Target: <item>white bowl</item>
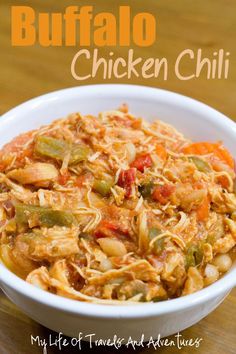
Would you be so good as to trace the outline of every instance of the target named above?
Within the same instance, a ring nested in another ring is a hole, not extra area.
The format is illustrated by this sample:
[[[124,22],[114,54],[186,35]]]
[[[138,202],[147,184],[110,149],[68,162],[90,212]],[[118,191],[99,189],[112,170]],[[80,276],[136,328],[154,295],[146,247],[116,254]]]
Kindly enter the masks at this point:
[[[81,331],[83,335],[95,333],[97,338],[112,338],[115,334],[126,340],[130,336],[137,341],[143,333],[148,340],[152,335],[155,339],[159,333],[164,337],[178,332],[196,323],[217,307],[229,292],[236,284],[236,269],[235,265],[230,271],[214,284],[196,293],[177,299],[156,303],[145,303],[140,305],[120,306],[101,305],[79,302],[54,295],[36,288],[22,280],[8,270],[4,265],[0,263],[0,285],[7,296],[34,320],[51,329],[75,337]],[[117,108],[121,103],[127,103],[133,113],[149,120],[159,118],[174,125],[187,136],[194,140],[222,140],[233,153],[236,149],[236,124],[217,111],[197,101],[178,94],[157,89],[130,85],[93,85],[66,89],[41,96],[20,105],[2,116],[0,120],[0,146],[7,142],[19,133],[36,128],[53,120],[79,110],[83,114],[87,113],[96,114],[101,111]]]

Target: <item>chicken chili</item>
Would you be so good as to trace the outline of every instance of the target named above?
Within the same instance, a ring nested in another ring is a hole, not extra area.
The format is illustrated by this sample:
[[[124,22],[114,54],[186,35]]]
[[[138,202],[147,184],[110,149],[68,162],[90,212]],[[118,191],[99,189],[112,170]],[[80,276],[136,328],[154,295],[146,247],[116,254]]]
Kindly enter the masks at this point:
[[[234,160],[221,142],[191,142],[171,126],[161,121],[150,123],[129,113],[125,104],[119,110],[103,112],[97,117],[76,113],[35,130],[20,135],[4,146],[0,152],[0,240],[1,258],[7,267],[28,282],[44,290],[76,300],[109,304],[139,302],[155,302],[190,294],[214,282],[232,266],[231,257],[236,245],[236,198]]]

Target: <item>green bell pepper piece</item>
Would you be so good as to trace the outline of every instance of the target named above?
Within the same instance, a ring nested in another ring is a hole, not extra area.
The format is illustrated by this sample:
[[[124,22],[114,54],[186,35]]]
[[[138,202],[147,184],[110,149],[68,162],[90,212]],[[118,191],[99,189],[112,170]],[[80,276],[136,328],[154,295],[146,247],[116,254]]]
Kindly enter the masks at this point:
[[[66,153],[70,150],[71,154],[70,157],[69,164],[75,164],[82,161],[86,160],[87,157],[90,151],[89,147],[85,145],[83,145],[75,144],[71,146],[65,141],[58,139],[46,136],[39,136],[36,141],[35,148],[35,152],[38,154],[45,156],[62,161],[64,158]]]
[[[95,181],[94,180],[93,189],[104,197],[108,196],[110,193],[110,191],[112,184],[104,180],[101,180],[97,179]]]
[[[26,205],[22,204],[18,204],[15,208],[15,215],[17,224],[28,224],[28,220],[31,219],[35,220],[36,224],[39,226],[52,227],[56,225],[61,226],[71,226],[72,224],[76,224],[76,219],[72,213],[68,211],[54,210],[50,208],[46,208],[38,206]]]

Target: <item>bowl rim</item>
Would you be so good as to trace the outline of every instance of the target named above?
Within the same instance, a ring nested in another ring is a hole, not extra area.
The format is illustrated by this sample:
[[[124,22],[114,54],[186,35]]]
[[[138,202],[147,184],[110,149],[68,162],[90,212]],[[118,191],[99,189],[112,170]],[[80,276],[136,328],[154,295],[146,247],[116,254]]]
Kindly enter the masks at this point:
[[[154,317],[159,315],[182,311],[201,304],[228,292],[236,285],[236,269],[232,269],[220,279],[211,285],[195,293],[175,299],[168,300],[157,303],[143,303],[135,305],[131,304],[117,305],[107,305],[83,302],[66,298],[47,292],[27,283],[9,270],[0,261],[0,284],[4,291],[5,286],[29,299],[33,301],[76,316],[117,319],[130,319],[150,317]],[[68,97],[79,92],[84,93],[89,90],[88,96],[95,93],[102,98],[105,89],[108,94],[120,93],[117,97],[124,94],[124,90],[129,90],[129,97],[135,97],[138,93],[147,98],[155,96],[167,100],[171,99],[181,106],[185,105],[190,106],[192,110],[207,115],[206,119],[214,124],[217,119],[217,124],[231,131],[236,136],[236,124],[223,114],[211,107],[201,102],[189,97],[174,92],[156,88],[144,86],[125,84],[99,84],[93,85],[77,86],[51,92],[29,100],[15,107],[1,116],[0,126],[7,120],[14,120],[20,111],[24,110],[37,109],[38,106],[43,105],[52,100],[56,101],[62,97]]]

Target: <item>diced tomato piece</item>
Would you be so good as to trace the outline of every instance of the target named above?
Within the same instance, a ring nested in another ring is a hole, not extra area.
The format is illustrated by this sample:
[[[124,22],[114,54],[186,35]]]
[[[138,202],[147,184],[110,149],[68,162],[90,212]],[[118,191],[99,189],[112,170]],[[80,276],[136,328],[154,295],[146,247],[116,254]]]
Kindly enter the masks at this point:
[[[132,185],[134,184],[136,176],[136,170],[135,168],[131,168],[127,170],[121,170],[121,172],[120,172],[117,184],[121,187],[124,188],[126,193],[125,194],[126,197],[129,198],[132,192]]]
[[[94,233],[94,236],[97,238],[108,237],[112,237],[122,235],[129,235],[129,234],[128,230],[123,227],[122,225],[118,225],[118,224],[112,221],[104,220],[102,220],[98,226]]]
[[[210,206],[210,200],[208,196],[206,196],[203,201],[200,205],[196,211],[197,215],[198,222],[199,221],[203,221],[208,218],[209,214]]]
[[[131,167],[137,168],[140,172],[144,172],[144,169],[152,166],[152,160],[150,154],[143,154],[141,155],[140,155],[132,162]]]
[[[160,185],[156,187],[155,188],[152,194],[153,201],[154,200],[160,202],[161,204],[165,204],[167,203],[169,198],[171,195],[175,190],[175,186],[166,184],[164,185]]]

